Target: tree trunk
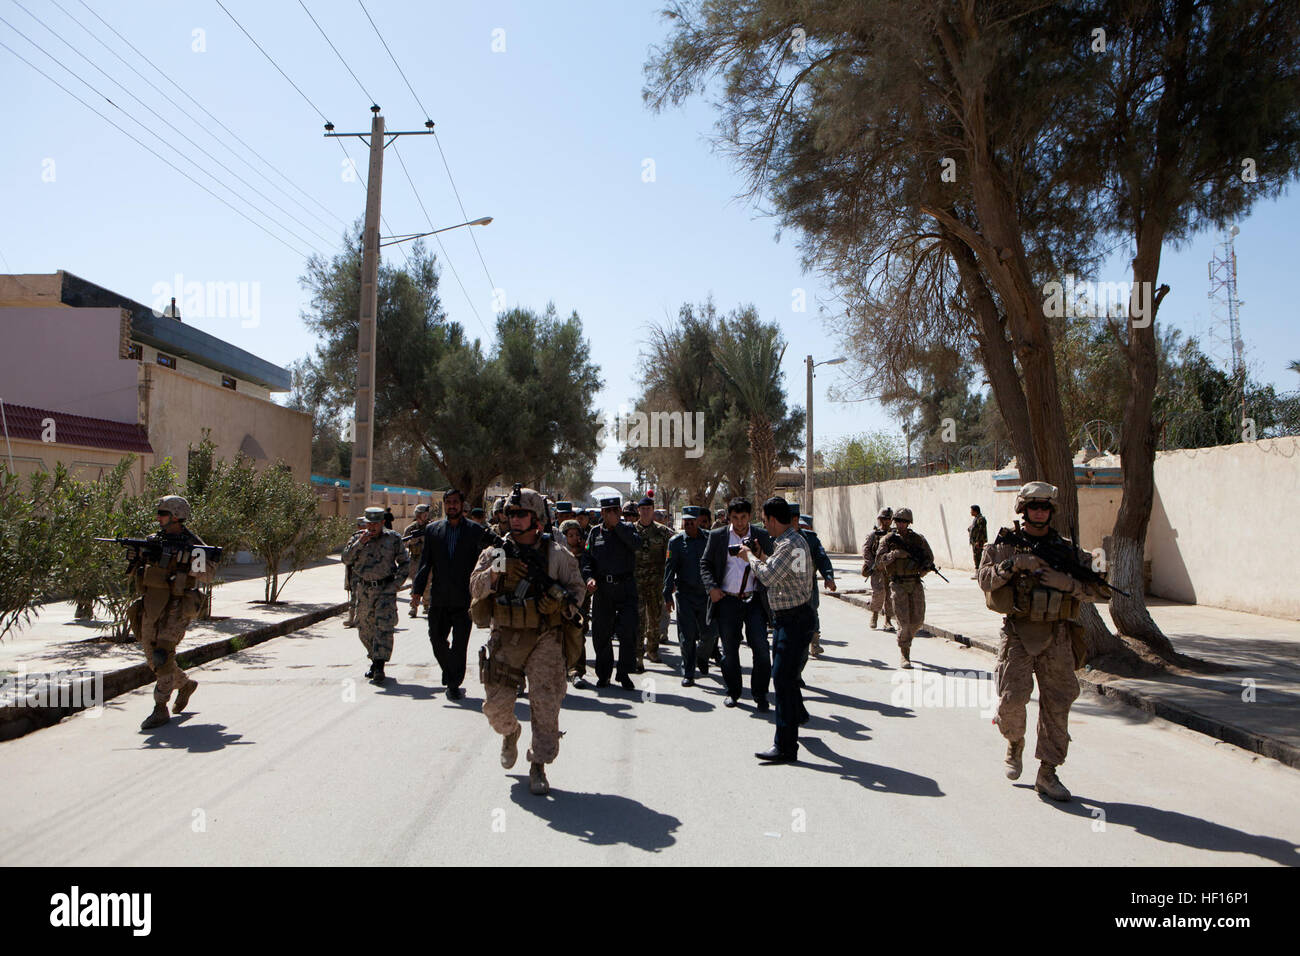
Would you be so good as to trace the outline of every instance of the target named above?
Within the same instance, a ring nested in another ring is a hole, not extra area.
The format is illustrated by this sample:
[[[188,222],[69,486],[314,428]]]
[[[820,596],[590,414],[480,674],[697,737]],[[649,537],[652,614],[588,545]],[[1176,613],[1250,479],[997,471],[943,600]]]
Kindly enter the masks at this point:
[[[1158,370],[1155,315],[1167,288],[1150,294],[1150,315],[1140,317],[1145,324],[1141,327],[1134,325],[1136,296],[1131,297],[1127,350],[1129,388],[1122,426],[1120,446],[1123,475],[1123,491],[1111,538],[1112,553],[1107,555],[1109,579],[1132,596],[1113,595],[1110,604],[1112,621],[1122,634],[1139,641],[1167,659],[1175,654],[1173,646],[1155,623],[1145,606],[1143,560],[1145,540],[1154,498],[1154,465],[1156,437],[1152,414]],[[1133,267],[1134,291],[1153,288],[1158,275],[1164,229],[1155,213],[1148,213],[1140,227]]]
[[[93,618],[93,600],[89,600],[84,598],[77,598],[74,620],[85,620]]]
[[[748,433],[755,480],[755,511],[759,512],[763,504],[773,494],[776,459],[774,438],[770,421],[762,417],[755,417],[750,423]]]

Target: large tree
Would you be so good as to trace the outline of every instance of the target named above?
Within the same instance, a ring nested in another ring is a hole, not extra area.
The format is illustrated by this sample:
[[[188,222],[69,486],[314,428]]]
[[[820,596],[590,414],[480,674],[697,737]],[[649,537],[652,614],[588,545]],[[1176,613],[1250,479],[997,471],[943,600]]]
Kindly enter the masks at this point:
[[[378,297],[375,402],[376,461],[396,460],[405,452],[415,477],[439,477],[462,489],[468,502],[478,503],[497,475],[522,481],[594,464],[599,420],[590,408],[601,383],[577,314],[560,321],[552,304],[542,313],[515,307],[497,317],[495,340],[489,353],[444,314],[438,292],[438,271],[435,259],[417,242],[406,268],[381,264]],[[303,319],[320,337],[314,356],[300,369],[305,405],[326,418],[350,418],[354,394],[360,279],[359,235],[351,234],[342,253],[329,261],[313,257],[302,281],[312,294],[312,310]]]

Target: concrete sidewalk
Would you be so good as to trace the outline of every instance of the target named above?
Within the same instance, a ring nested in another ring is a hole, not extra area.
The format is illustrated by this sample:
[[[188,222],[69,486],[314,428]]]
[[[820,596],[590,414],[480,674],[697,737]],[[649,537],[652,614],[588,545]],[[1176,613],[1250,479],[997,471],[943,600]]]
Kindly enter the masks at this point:
[[[0,740],[9,739],[54,722],[85,706],[93,706],[150,681],[152,676],[136,641],[116,642],[96,622],[76,621],[73,601],[47,603],[25,627],[10,632],[0,644]],[[226,581],[214,590],[212,617],[192,623],[179,647],[178,660],[184,669],[294,631],[342,611],[346,605],[343,569],[337,555],[296,573],[281,591],[280,602],[271,607],[262,603],[265,585],[260,565],[235,565],[221,570]]]
[[[1079,674],[1083,688],[1300,769],[1300,621],[1273,618],[1200,605],[1185,605],[1152,597],[1147,604],[1152,617],[1180,653],[1232,668],[1222,674],[1168,674],[1157,679],[1103,677],[1087,668]],[[950,584],[931,574],[926,577],[926,629],[936,637],[951,639],[996,655],[1001,617],[985,607],[982,593],[968,571],[942,569]],[[860,576],[861,557],[832,555],[842,599],[866,608],[869,596],[868,583]],[[1110,626],[1109,614],[1102,608],[1102,619]],[[923,645],[913,648],[923,658]]]

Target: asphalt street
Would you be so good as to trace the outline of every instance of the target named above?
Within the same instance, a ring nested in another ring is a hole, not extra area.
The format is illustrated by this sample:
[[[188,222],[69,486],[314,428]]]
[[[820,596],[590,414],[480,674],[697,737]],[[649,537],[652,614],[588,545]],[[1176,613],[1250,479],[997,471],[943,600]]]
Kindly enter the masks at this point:
[[[912,649],[917,670],[899,672],[893,635],[868,630],[866,611],[826,598],[821,608],[826,655],[806,668],[808,724],[798,765],[762,766],[752,754],[772,743],[772,716],[756,713],[747,693],[740,709],[725,709],[716,677],[682,689],[673,644],[661,664],[638,678],[638,690],[569,691],[561,719],[565,735],[546,799],[527,792],[526,731],[512,772],[499,766],[500,739],[484,721],[474,659],[487,631],[473,632],[467,698],[451,703],[439,686],[423,620],[402,618],[388,684],[380,690],[365,681],[361,643],[337,618],[191,671],[201,684],[188,713],[153,733],[138,730],[152,706],[149,688],[111,700],[98,717],[85,713],[0,746],[7,805],[0,819],[0,863],[5,865],[518,864],[913,865],[1237,865],[1300,864],[1300,775],[1291,768],[1085,694],[1073,709],[1071,757],[1059,773],[1076,800],[1056,805],[1033,793],[1032,728],[1023,777],[1015,784],[1003,776],[1004,743],[991,722],[991,656],[943,640],[919,638]]]

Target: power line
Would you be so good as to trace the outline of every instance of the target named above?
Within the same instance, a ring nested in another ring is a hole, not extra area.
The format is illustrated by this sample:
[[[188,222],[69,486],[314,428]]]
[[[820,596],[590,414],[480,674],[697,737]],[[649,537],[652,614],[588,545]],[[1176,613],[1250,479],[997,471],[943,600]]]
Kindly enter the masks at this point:
[[[374,105],[377,101],[368,92],[355,73],[320,25],[302,0],[298,0],[299,3],[340,61],[352,76],[365,97]]]
[[[210,119],[283,180],[339,223],[343,223],[342,219],[305,191],[213,114],[128,40],[83,0],[78,0],[82,6],[143,61],[147,62],[162,77],[196,106]],[[54,4],[68,17],[140,77],[169,102],[230,151],[232,155],[239,156],[232,148],[184,108],[151,82],[127,60],[109,46],[89,28],[62,6],[57,0],[53,0]],[[290,195],[244,158],[238,158],[285,195]],[[333,225],[317,216],[317,220],[333,229]],[[294,201],[306,211],[308,207],[299,200]]]
[[[258,189],[220,160],[210,154],[201,146],[86,56],[55,30],[28,10],[19,0],[12,0],[15,4],[57,39],[121,89],[129,96],[206,157],[218,165],[237,180],[309,232],[321,238],[319,234]],[[73,71],[3,17],[0,20],[35,47],[75,77]],[[238,197],[237,192],[193,159],[177,150],[178,154],[183,156],[216,182]],[[76,77],[94,92],[98,92],[110,103],[143,128],[149,128],[83,79]],[[281,223],[281,228],[297,239],[312,246],[312,242]],[[238,196],[262,215],[267,215],[245,198]],[[159,135],[149,130],[154,136]]]
[[[369,13],[364,4],[363,0],[358,0],[358,3],[380,41],[402,78],[407,87],[420,109],[425,115],[427,120],[431,119],[428,111],[425,107],[391,50],[374,20]],[[434,129],[434,138],[445,169],[459,208],[462,215],[466,221],[470,218],[461,199],[444,152],[441,145],[439,136]],[[472,228],[470,230],[470,237],[473,243],[490,286],[494,291],[497,287],[491,276]],[[451,266],[451,262],[449,257],[447,257],[448,265]],[[429,220],[430,228],[434,228],[431,220]],[[442,246],[441,240],[439,240],[440,249]],[[426,219],[429,218],[426,210]],[[471,301],[471,308],[473,311],[473,306]],[[412,187],[414,191],[414,185],[412,182]],[[421,206],[423,209],[423,204],[421,201]],[[453,267],[453,275],[455,271]],[[459,283],[458,275],[457,279]]]
[[[236,213],[304,259],[308,258],[307,254],[299,250],[233,205],[164,157],[74,93],[58,81],[0,40],[0,46],[8,51],[69,95],[154,156]]]
[[[214,0],[217,4],[254,45],[281,74],[317,114],[329,125],[329,120],[288,76],[252,36],[227,9],[220,0]]]
[[[434,234],[433,237],[437,242],[449,269],[451,270],[472,312],[482,328],[489,341],[492,335],[474,305],[472,300],[451,260],[439,235]],[[403,171],[421,208],[425,215],[430,230],[434,231],[435,227],[426,209],[395,143],[394,150]]]

